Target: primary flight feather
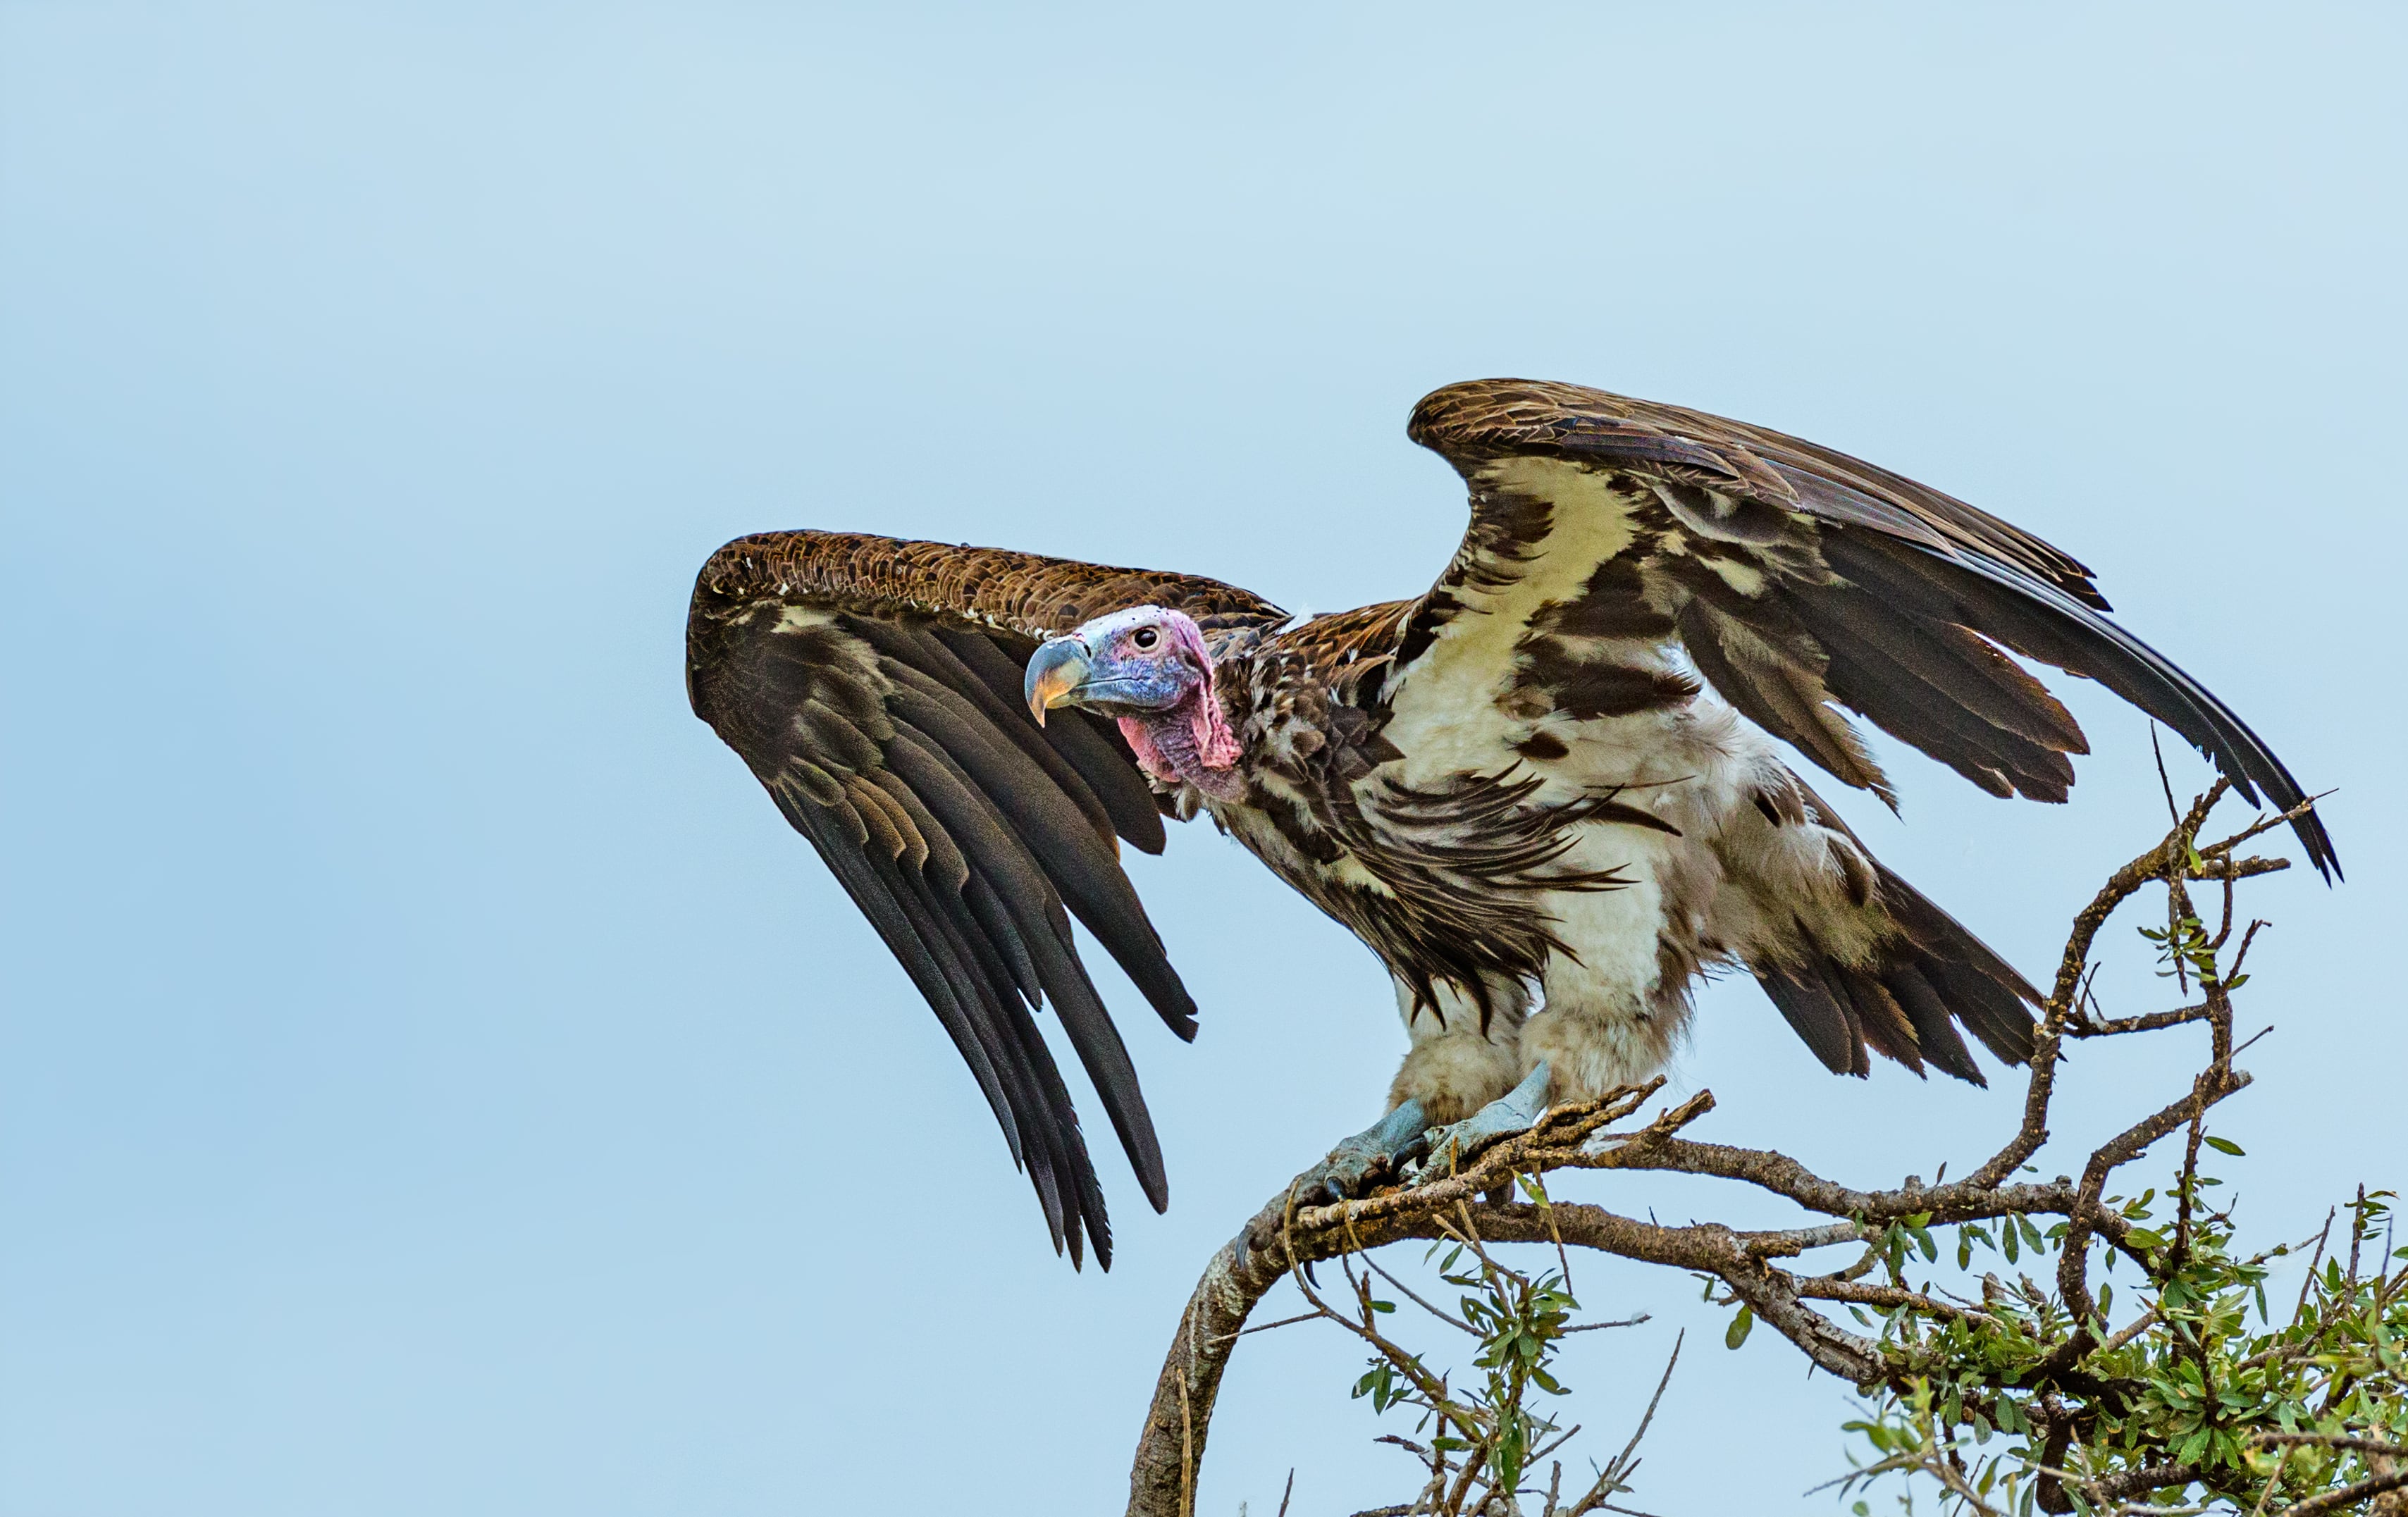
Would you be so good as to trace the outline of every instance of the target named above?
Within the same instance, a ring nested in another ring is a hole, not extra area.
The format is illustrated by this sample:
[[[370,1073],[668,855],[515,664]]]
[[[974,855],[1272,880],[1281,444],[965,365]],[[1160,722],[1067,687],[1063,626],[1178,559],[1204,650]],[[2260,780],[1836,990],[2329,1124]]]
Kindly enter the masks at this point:
[[[1130,1059],[1076,952],[1068,919],[1082,921],[1180,1037],[1194,1037],[1197,1010],[1118,862],[1117,840],[1157,853],[1165,818],[1204,812],[1388,966],[1412,1044],[1389,1092],[1390,1119],[1332,1160],[1332,1189],[1358,1188],[1421,1138],[1513,1093],[1570,1101],[1652,1074],[1671,1053],[1702,969],[1742,965],[1828,1069],[1865,1075],[1870,1052],[1982,1082],[1964,1033],[2010,1064],[2028,1054],[2034,991],[2009,965],[1876,860],[1775,750],[1778,737],[1842,783],[1892,794],[1843,706],[1995,794],[2063,801],[2086,742],[2071,716],[2008,651],[2096,680],[2200,748],[2244,795],[2287,809],[2304,797],[2292,775],[2223,702],[2112,621],[2086,567],[2048,544],[1952,497],[1814,444],[1710,415],[1557,383],[1497,379],[1447,386],[1414,408],[1408,431],[1466,479],[1472,522],[1450,565],[1426,594],[1302,623],[1250,593],[1202,578],[856,534],[794,531],[744,537],[715,552],[698,576],[687,630],[690,698],[829,866],[939,1017],[1035,1186],[1056,1247],[1111,1257],[1105,1209],[1071,1098],[1031,1015],[1053,1005],[1151,1202],[1167,1205],[1165,1165]],[[2313,813],[2296,824],[2308,858],[2330,877],[2338,860]]]

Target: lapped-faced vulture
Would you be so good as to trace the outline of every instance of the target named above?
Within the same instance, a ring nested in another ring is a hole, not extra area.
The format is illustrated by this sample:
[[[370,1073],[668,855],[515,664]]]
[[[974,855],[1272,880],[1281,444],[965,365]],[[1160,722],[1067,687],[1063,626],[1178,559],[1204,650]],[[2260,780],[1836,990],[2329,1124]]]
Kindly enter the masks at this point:
[[[764,533],[728,543],[700,571],[688,628],[693,708],[738,753],[880,933],[953,1039],[1039,1195],[1056,1247],[1110,1257],[1105,1208],[1069,1094],[1031,1014],[1050,1001],[1153,1205],[1167,1205],[1166,1166],[1129,1057],[1078,955],[1069,920],[1082,921],[1177,1034],[1192,1038],[1197,1012],[1118,862],[1118,842],[1159,852],[1168,818],[1203,813],[1382,957],[1412,1042],[1388,1095],[1390,1117],[1332,1157],[1327,1182],[1339,1192],[1392,1170],[1436,1126],[1587,1096],[1657,1070],[1681,1036],[1701,970],[1743,965],[1826,1068],[1864,1076],[1870,1053],[1983,1083],[1965,1034],[2010,1065],[2028,1055],[2036,992],[2014,968],[1876,859],[1775,749],[1777,737],[1844,784],[1891,794],[1844,707],[1998,795],[2064,801],[2086,741],[2072,717],[2009,652],[2097,680],[2200,748],[2244,796],[2289,809],[2304,794],[2282,763],[2221,700],[2115,623],[2081,563],[2025,532],[1939,492],[1810,442],[1706,414],[1563,384],[1498,379],[1444,387],[1413,408],[1408,436],[1452,463],[1470,488],[1471,523],[1452,562],[1426,594],[1299,623],[1255,594],[1210,580],[967,547],[815,530]],[[2308,858],[2331,878],[2333,847],[2313,813],[2295,824]]]

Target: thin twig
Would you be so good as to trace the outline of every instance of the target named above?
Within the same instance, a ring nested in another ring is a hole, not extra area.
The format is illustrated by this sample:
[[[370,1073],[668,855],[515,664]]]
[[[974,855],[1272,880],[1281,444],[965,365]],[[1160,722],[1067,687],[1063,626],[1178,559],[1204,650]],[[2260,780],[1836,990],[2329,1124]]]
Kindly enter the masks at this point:
[[[1567,1335],[1576,1333],[1633,1326],[1644,1324],[1652,1320],[1652,1316],[1646,1312],[1632,1318],[1571,1325],[1561,1330]]]
[[[1268,1331],[1277,1328],[1319,1320],[1324,1313],[1317,1311],[1297,1314],[1269,1323],[1251,1325],[1232,1333],[1218,1336],[1218,1341],[1226,1341],[1251,1334]]]
[[[1579,1517],[1594,1510],[1626,1510],[1608,1504],[1605,1498],[1625,1488],[1623,1481],[1635,1467],[1632,1457],[1649,1429],[1678,1361],[1686,1330],[1679,1334],[1659,1381],[1640,1422],[1624,1449],[1608,1463],[1588,1493],[1566,1511],[1565,1517]]]

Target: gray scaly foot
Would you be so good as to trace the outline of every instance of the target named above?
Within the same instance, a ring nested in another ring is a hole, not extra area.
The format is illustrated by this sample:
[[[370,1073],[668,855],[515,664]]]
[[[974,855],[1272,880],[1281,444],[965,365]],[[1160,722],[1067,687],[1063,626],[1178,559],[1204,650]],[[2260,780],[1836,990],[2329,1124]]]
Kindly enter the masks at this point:
[[[1292,1192],[1299,1205],[1320,1205],[1360,1197],[1383,1180],[1401,1180],[1406,1161],[1423,1151],[1427,1120],[1419,1099],[1407,1099],[1371,1127],[1339,1143],[1324,1160],[1298,1177]]]
[[[1422,1185],[1453,1173],[1479,1151],[1498,1141],[1530,1130],[1548,1109],[1546,1097],[1551,1077],[1548,1064],[1542,1059],[1515,1089],[1462,1121],[1429,1135],[1427,1156],[1410,1178],[1408,1184]]]

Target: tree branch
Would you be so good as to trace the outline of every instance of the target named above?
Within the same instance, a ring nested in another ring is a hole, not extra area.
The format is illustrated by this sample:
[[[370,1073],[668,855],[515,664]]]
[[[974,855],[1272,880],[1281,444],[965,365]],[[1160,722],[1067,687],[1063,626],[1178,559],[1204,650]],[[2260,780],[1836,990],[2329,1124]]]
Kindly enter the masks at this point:
[[[1328,1315],[1374,1343],[1410,1379],[1419,1363],[1371,1327],[1367,1277],[1348,1276],[1365,1303],[1359,1324],[1325,1306],[1304,1271],[1312,1264],[1408,1239],[1449,1239],[1470,1246],[1492,1271],[1484,1243],[1528,1243],[1587,1250],[1704,1275],[1821,1367],[1860,1388],[1901,1392],[1939,1366],[1934,1347],[1914,1334],[1870,1337],[1846,1329],[1810,1303],[1858,1306],[1978,1335],[2039,1331],[1985,1290],[1986,1306],[1952,1304],[1906,1286],[1895,1265],[1901,1238],[1935,1227],[2002,1219],[2063,1218],[2057,1291],[2069,1313],[2014,1379],[1964,1391],[1963,1415],[1988,1409],[2009,1389],[2027,1398],[2042,1510],[2066,1510],[2060,1477],[2097,1510],[2114,1510],[2126,1496],[2203,1478],[2179,1460],[2089,1477],[2056,1470],[2100,1402],[2123,1395],[2090,1364],[2105,1331],[2088,1280],[2094,1238],[2152,1270],[2179,1267],[2193,1244],[2187,1178],[2175,1242],[2161,1242],[2104,1199],[2113,1173],[2187,1124],[2195,1158],[2202,1113],[2250,1082],[2231,1063],[2230,967],[2214,973],[2214,954],[2231,936],[2230,903],[2213,939],[2190,917],[2186,880],[2234,880],[2283,867],[2283,861],[2233,857],[2237,843],[2299,814],[2300,808],[2201,850],[2196,834],[2227,787],[2219,780],[2157,846],[2118,868],[2075,918],[2038,1024],[2020,1123],[2005,1145],[1971,1174],[1953,1182],[1864,1190],[1827,1179],[1783,1152],[1694,1140],[1684,1131],[1715,1108],[1702,1090],[1631,1129],[1619,1128],[1662,1089],[1661,1078],[1543,1114],[1534,1128],[1476,1153],[1455,1173],[1328,1206],[1297,1206],[1292,1182],[1211,1259],[1189,1299],[1162,1367],[1133,1464],[1128,1517],[1187,1517],[1222,1377],[1253,1308],[1291,1274],[1316,1309],[1290,1322]],[[2076,1180],[2008,1183],[2045,1142],[2064,1040],[2158,1031],[2197,1021],[2212,1024],[2214,1052],[2186,1094],[2098,1146]],[[1555,1169],[1666,1171],[1729,1181],[1785,1198],[1828,1223],[1751,1232],[1707,1221],[1670,1226],[1578,1201],[1484,1201]],[[2170,888],[2169,954],[2205,992],[2200,1005],[2117,1021],[2098,1021],[2084,1009],[2096,937],[2117,909],[2152,880]],[[1472,1497],[1477,1459],[1452,1467],[1443,1453],[1427,1451],[1431,1485],[1405,1510],[1455,1510]],[[1857,1262],[1835,1273],[1799,1275],[1777,1262],[1843,1243],[1866,1246]],[[1607,1480],[1574,1506],[1548,1497],[1551,1511],[1609,1510],[1602,1497],[1625,1487]],[[2353,1488],[2352,1501],[2408,1484],[2386,1471]],[[2152,1309],[2102,1346],[2117,1352],[2160,1319]],[[1961,1466],[1927,1466],[1960,1496],[1967,1495]],[[1471,1330],[1373,1265],[1383,1278],[1452,1325]],[[2302,1514],[2346,1506],[2338,1491],[2290,1510]],[[1888,1250],[1888,1282],[1863,1281]],[[2025,1280],[2028,1308],[2043,1311],[2042,1294]],[[1444,1403],[1442,1381],[1422,1392]]]

